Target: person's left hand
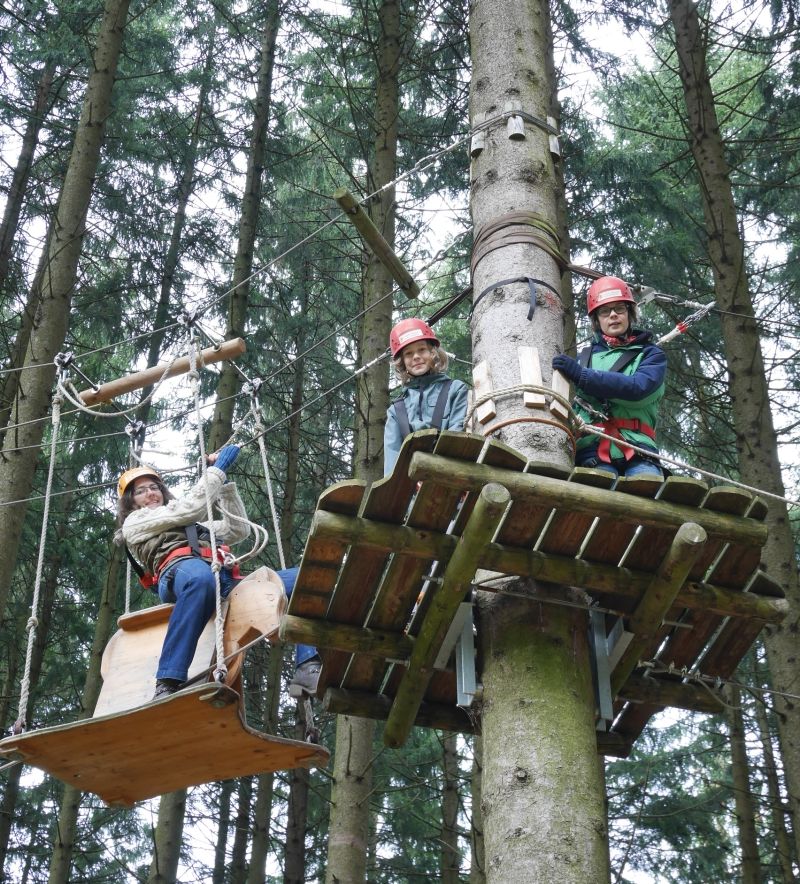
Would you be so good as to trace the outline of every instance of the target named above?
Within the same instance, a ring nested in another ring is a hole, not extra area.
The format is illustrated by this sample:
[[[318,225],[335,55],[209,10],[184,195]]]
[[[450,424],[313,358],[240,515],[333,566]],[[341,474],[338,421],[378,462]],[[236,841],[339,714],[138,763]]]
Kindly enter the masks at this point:
[[[552,368],[559,371],[568,379],[576,384],[580,379],[582,369],[577,360],[565,354],[557,354],[552,361]]]

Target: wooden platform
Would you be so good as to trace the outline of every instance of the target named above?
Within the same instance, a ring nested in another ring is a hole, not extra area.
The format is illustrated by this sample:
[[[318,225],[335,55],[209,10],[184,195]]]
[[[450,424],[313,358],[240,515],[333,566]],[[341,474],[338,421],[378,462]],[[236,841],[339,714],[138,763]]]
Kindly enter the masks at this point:
[[[654,713],[668,705],[711,712],[722,707],[710,693],[677,674],[646,677],[637,664],[650,659],[720,677],[729,677],[765,623],[780,621],[788,609],[781,588],[758,567],[766,532],[764,501],[731,486],[710,488],[703,482],[682,477],[621,479],[611,491],[612,475],[596,470],[565,470],[527,462],[517,451],[479,436],[427,430],[406,439],[393,475],[370,486],[353,480],[334,485],[321,495],[280,637],[322,647],[323,667],[318,693],[331,711],[387,719],[387,743],[398,746],[413,724],[469,732],[480,726],[475,710],[457,707],[453,668],[431,668],[445,631],[477,568],[585,589],[598,606],[616,613],[605,615],[609,626],[621,617],[630,644],[610,673],[614,697],[613,726],[597,737],[601,751],[624,756]],[[498,482],[509,493],[506,498],[496,491]]]
[[[119,617],[119,628],[104,650],[101,668],[104,682],[93,717],[0,740],[0,756],[34,765],[82,791],[94,792],[109,804],[129,806],[140,800],[202,783],[298,767],[326,766],[330,752],[320,745],[264,734],[247,726],[241,694],[242,653],[237,653],[251,641],[275,636],[287,601],[280,578],[267,568],[261,568],[246,577],[227,598],[223,642],[228,667],[224,685],[210,682],[215,646],[214,617],[209,622],[199,642],[188,674],[202,683],[152,703],[157,665],[173,605],[158,605]]]
[[[321,746],[263,734],[248,727],[242,718],[239,693],[225,686],[201,684],[165,699],[136,708],[124,714],[113,714],[6,738],[1,744],[5,756],[31,763],[80,790],[95,793],[110,805],[130,806],[139,801],[197,784],[295,767],[326,766],[330,752]]]

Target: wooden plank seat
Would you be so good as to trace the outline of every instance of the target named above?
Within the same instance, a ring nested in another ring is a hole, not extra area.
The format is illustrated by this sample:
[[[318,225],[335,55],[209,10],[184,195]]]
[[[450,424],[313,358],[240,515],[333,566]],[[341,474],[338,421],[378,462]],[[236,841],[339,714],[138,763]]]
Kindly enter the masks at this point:
[[[708,650],[710,636],[724,642],[708,659],[718,670],[739,659],[764,623],[780,621],[788,608],[779,588],[759,570],[760,552],[766,539],[765,508],[750,496],[677,476],[662,480],[621,479],[609,490],[610,474],[589,470],[570,470],[528,462],[519,452],[484,437],[427,431],[411,435],[404,444],[394,474],[364,489],[360,506],[334,512],[324,494],[315,516],[288,613],[281,626],[281,638],[317,644],[322,649],[323,669],[319,692],[330,710],[387,719],[387,739],[397,746],[410,721],[448,729],[473,730],[476,712],[457,710],[454,672],[434,669],[429,648],[442,634],[442,610],[449,611],[471,587],[477,570],[583,588],[598,605],[615,610],[636,633],[633,646],[642,659],[654,658],[661,643],[681,643],[688,661],[695,664]],[[656,709],[665,703],[707,711],[714,698],[694,686],[643,677],[630,653],[616,673],[617,711],[636,726],[606,733],[602,742],[616,752],[628,751],[639,723],[633,707]],[[338,543],[341,557],[327,565],[327,609],[315,601],[315,549]],[[492,531],[473,523],[485,489],[496,482],[509,492],[507,504],[490,503]],[[468,553],[462,547],[466,533],[481,538]],[[722,627],[726,617],[746,628]],[[496,580],[482,588],[503,591]],[[692,550],[682,567],[683,548]],[[676,629],[676,620],[687,623],[688,629]],[[651,703],[641,694],[650,689]]]
[[[261,568],[246,577],[228,596],[223,643],[228,669],[224,685],[210,681],[215,648],[215,629],[212,617],[200,640],[188,675],[200,678],[200,683],[152,703],[157,665],[172,605],[159,605],[119,617],[119,629],[106,646],[101,666],[104,683],[92,717],[64,725],[35,730],[0,740],[0,754],[38,767],[81,790],[93,792],[108,803],[129,806],[141,800],[197,784],[270,771],[328,764],[329,752],[322,746],[264,734],[248,726],[240,689],[243,648],[255,639],[275,637],[287,600],[280,579],[271,569]]]

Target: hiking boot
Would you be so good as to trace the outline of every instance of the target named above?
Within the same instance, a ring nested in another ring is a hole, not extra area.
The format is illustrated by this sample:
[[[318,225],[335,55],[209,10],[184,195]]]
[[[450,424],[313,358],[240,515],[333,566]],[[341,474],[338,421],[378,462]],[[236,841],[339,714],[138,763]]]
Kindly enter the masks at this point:
[[[315,696],[322,665],[320,658],[316,657],[305,661],[298,666],[292,679],[289,684],[288,692],[291,697],[299,698],[304,695],[311,696]]]
[[[183,684],[180,680],[168,678],[161,679],[157,679],[156,684],[155,692],[153,696],[153,701],[158,700],[173,694],[179,690]]]

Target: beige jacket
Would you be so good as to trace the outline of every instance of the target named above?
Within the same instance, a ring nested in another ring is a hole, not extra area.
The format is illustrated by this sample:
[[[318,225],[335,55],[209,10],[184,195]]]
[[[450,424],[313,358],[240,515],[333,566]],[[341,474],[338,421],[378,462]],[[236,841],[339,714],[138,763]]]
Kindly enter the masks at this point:
[[[203,483],[201,479],[183,498],[170,500],[165,506],[138,509],[129,514],[121,529],[123,538],[134,556],[143,566],[148,573],[156,574],[161,560],[173,550],[188,545],[184,526],[199,523],[208,526],[206,496]],[[207,481],[211,499],[221,511],[221,518],[212,521],[216,543],[235,544],[249,536],[250,528],[243,503],[234,482],[225,483],[225,472],[210,466],[207,471]],[[200,547],[209,546],[208,542],[200,540]]]

